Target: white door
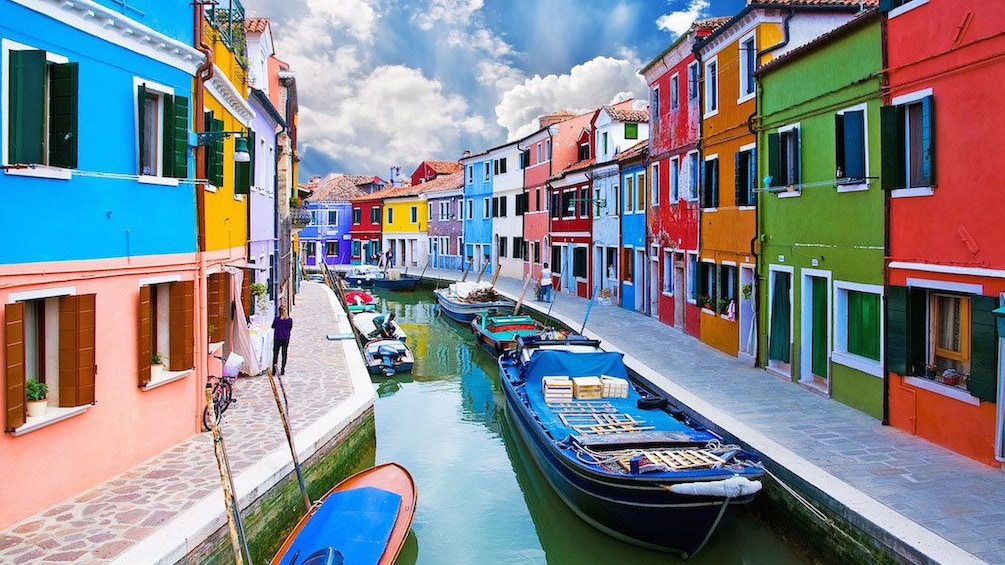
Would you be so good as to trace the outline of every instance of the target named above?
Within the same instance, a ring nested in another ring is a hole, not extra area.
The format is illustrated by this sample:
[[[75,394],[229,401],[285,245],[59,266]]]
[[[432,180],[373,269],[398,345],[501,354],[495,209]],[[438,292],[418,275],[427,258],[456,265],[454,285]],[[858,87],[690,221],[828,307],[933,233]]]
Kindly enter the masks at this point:
[[[679,262],[675,263],[674,272],[674,326],[679,329],[684,329],[684,324],[685,310],[684,306],[685,302],[685,266],[682,258]]]
[[[644,282],[645,274],[645,253],[643,249],[636,249],[635,252],[633,277],[633,283],[635,291],[635,310],[640,312],[645,310],[645,286]]]
[[[650,300],[647,314],[653,317],[658,317],[659,307],[658,302],[661,282],[660,277],[660,271],[659,256],[655,254],[650,258],[650,272],[649,285],[650,291],[649,296]]]

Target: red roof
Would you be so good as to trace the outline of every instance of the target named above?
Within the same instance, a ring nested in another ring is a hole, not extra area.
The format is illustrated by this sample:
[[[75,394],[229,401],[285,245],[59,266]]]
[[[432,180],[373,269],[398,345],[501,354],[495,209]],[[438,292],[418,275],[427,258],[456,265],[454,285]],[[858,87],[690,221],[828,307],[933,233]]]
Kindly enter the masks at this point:
[[[617,161],[627,161],[639,158],[645,155],[648,150],[648,140],[641,140],[632,146],[618,153],[614,158]]]
[[[245,21],[246,33],[263,33],[269,24],[270,20],[267,18],[247,18]]]

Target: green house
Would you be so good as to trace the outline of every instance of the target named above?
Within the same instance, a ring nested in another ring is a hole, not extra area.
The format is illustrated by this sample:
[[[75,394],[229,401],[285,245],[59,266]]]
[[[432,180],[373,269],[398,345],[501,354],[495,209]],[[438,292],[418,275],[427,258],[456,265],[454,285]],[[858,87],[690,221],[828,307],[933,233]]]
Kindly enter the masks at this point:
[[[805,45],[778,57],[759,70],[757,158],[760,178],[758,196],[759,264],[759,358],[767,369],[881,419],[883,415],[883,372],[884,195],[880,183],[880,126],[882,50],[880,20],[874,9]]]

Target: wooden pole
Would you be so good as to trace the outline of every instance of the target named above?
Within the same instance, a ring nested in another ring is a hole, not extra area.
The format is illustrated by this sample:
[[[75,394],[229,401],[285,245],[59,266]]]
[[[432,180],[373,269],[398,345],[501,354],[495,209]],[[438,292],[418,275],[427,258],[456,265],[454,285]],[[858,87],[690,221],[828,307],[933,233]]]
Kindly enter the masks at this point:
[[[468,263],[468,264],[464,272],[461,282],[465,282],[470,272],[471,268],[473,264],[473,262],[470,257]]]
[[[427,259],[427,263],[421,272],[419,277],[421,280],[424,276],[424,274],[428,268],[430,264],[430,263]]]
[[[489,264],[487,261],[486,263],[484,263],[479,273],[478,280],[475,282],[480,283],[487,268]]]
[[[491,283],[493,287],[495,287],[497,280],[500,275],[501,269],[501,263],[497,263],[495,272],[492,279]]]
[[[514,315],[517,315],[522,305],[527,291],[533,276],[529,273],[524,277],[524,282],[520,296],[515,306],[514,311]]]
[[[298,482],[303,498],[305,505],[305,510],[309,511],[311,507],[311,502],[307,492],[300,464],[298,458],[285,407],[280,396],[271,368],[268,368],[267,372],[269,380],[286,436]]]
[[[227,514],[228,527],[236,565],[243,565],[243,557],[238,529],[238,518],[235,510],[237,506],[225,454],[222,435],[215,418],[210,417],[210,425],[216,458]],[[215,412],[212,401],[212,386],[208,383],[205,389],[205,399],[211,415]]]

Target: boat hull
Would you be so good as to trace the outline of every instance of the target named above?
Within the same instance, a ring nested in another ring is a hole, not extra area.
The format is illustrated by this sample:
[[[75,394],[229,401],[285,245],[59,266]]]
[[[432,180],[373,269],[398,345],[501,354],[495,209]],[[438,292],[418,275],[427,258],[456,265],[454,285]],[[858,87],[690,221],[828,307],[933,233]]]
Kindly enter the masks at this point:
[[[471,328],[477,342],[483,345],[492,352],[498,355],[506,351],[515,349],[517,337],[522,337],[541,334],[545,329],[528,316],[489,316],[487,323],[482,323],[482,314],[478,314],[470,323]]]
[[[488,311],[495,311],[512,310],[516,303],[510,300],[504,300],[489,302],[475,302],[469,303],[456,301],[447,296],[444,290],[441,289],[434,292],[441,311],[450,318],[462,324],[468,324],[474,319],[476,315],[484,313]]]
[[[414,357],[410,349],[403,342],[393,339],[378,339],[366,343],[364,347],[364,355],[366,364],[370,373],[376,375],[392,376],[392,375],[411,371],[414,363]]]
[[[332,546],[341,553],[347,563],[364,562],[386,565],[393,564],[407,537],[413,518],[417,500],[417,493],[414,481],[406,469],[394,463],[387,463],[362,471],[345,479],[327,493],[304,515],[284,542],[271,563],[277,565],[288,562],[296,552],[299,563],[315,552]],[[374,493],[368,500],[378,502],[368,504],[363,510],[343,511],[345,494]]]
[[[382,278],[378,278],[371,281],[372,288],[394,291],[413,291],[417,286],[421,279],[411,276],[403,275],[399,279]]]

